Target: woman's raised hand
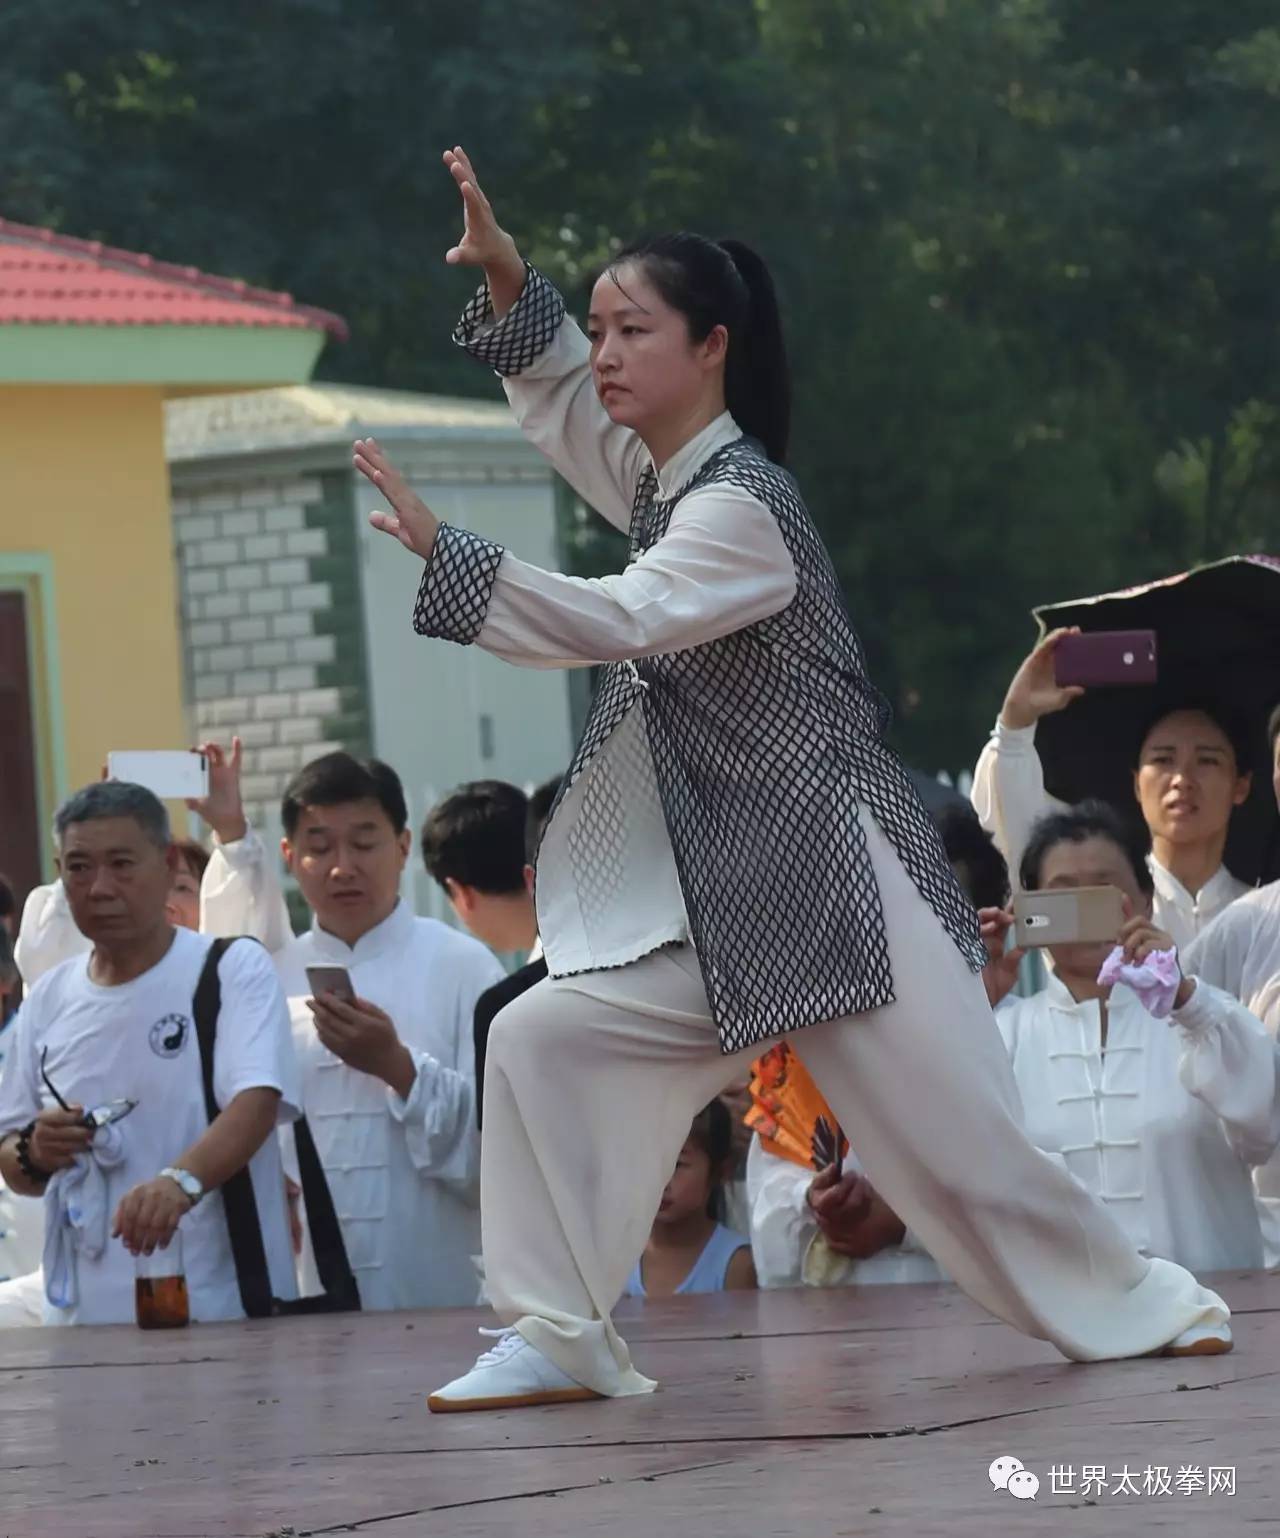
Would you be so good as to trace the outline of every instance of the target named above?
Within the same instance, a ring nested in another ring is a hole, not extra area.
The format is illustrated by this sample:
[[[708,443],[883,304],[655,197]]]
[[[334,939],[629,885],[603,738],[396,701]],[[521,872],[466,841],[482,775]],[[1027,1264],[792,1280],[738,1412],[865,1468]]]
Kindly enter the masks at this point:
[[[483,267],[488,281],[495,315],[501,319],[518,299],[525,283],[525,267],[514,241],[498,224],[490,202],[481,189],[468,156],[460,145],[444,153],[444,161],[459,188],[463,205],[464,230],[460,241],[446,252],[446,263]]]
[[[1024,661],[1010,684],[1001,713],[1001,720],[1007,728],[1021,729],[1033,726],[1042,716],[1060,711],[1086,692],[1080,686],[1059,686],[1056,681],[1054,655],[1060,641],[1066,637],[1080,634],[1078,627],[1057,629],[1044,638]]]

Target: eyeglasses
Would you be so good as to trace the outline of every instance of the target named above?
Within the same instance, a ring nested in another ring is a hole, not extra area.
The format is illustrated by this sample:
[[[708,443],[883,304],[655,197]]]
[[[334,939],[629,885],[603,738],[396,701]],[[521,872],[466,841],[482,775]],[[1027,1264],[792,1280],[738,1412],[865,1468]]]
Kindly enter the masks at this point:
[[[126,1098],[105,1103],[86,1112],[81,1119],[81,1124],[93,1131],[125,1118],[139,1104],[136,1100]],[[40,1073],[44,1084],[59,1106],[65,1111],[71,1112],[72,1108],[59,1092],[48,1075],[46,1066],[48,1050],[47,1044],[42,1050],[40,1061]]]

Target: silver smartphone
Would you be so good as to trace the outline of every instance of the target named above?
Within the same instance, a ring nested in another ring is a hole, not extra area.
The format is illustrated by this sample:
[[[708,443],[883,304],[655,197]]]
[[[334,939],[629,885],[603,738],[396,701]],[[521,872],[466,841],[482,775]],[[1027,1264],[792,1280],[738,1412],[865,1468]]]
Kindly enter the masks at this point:
[[[344,967],[333,965],[315,965],[306,967],[306,975],[313,998],[318,998],[323,994],[332,995],[347,1003],[355,1002],[356,994],[348,972]]]
[[[202,752],[185,750],[162,750],[158,751],[116,751],[109,753],[107,763],[108,777],[113,780],[141,785],[162,799],[183,800],[199,800],[208,797],[209,779],[208,761]]]

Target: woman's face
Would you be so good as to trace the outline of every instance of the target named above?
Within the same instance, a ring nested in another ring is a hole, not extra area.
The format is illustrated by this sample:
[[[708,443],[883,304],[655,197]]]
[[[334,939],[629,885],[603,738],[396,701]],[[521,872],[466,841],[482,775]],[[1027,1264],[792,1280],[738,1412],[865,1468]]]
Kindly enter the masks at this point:
[[[646,437],[652,429],[697,418],[709,402],[723,408],[723,373],[727,344],[725,327],[716,327],[702,342],[691,341],[685,316],[667,304],[636,263],[627,262],[604,273],[594,286],[587,328],[591,346],[591,364],[595,389],[610,418]]]
[[[1134,786],[1144,819],[1152,834],[1175,844],[1188,844],[1225,835],[1233,809],[1248,799],[1250,778],[1239,774],[1233,747],[1221,728],[1202,712],[1191,710],[1172,713],[1154,727],[1143,743]]]
[[[1077,842],[1064,841],[1050,847],[1043,857],[1040,870],[1040,886],[1047,891],[1106,886],[1119,888],[1125,900],[1126,916],[1151,913],[1151,898],[1139,887],[1136,875],[1124,850],[1110,838],[1099,835]],[[1066,978],[1077,978],[1090,984],[1095,982],[1107,956],[1114,947],[1114,939],[1102,943],[1061,945],[1049,948],[1056,970]]]
[[[166,919],[174,926],[194,930],[199,929],[200,909],[200,881],[184,859],[180,859],[174,872],[166,904]]]
[[[675,1169],[664,1190],[656,1218],[657,1224],[674,1225],[706,1211],[711,1196],[712,1182],[711,1161],[706,1151],[690,1139],[682,1147]]]

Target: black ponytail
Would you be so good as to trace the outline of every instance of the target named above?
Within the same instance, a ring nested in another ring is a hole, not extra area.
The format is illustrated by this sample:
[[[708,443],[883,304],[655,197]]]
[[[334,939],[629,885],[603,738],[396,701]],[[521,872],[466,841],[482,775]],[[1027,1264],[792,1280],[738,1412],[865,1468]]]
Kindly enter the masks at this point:
[[[610,265],[612,270],[628,261],[639,265],[665,302],[685,316],[692,341],[701,341],[718,325],[725,325],[729,338],[725,369],[726,407],[747,436],[757,439],[773,462],[785,463],[790,427],[790,377],[774,284],[763,260],[749,247],[733,239],[715,243],[700,235],[682,232],[648,238],[622,250]]]

